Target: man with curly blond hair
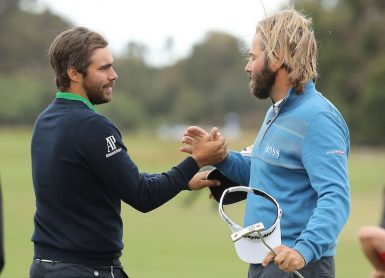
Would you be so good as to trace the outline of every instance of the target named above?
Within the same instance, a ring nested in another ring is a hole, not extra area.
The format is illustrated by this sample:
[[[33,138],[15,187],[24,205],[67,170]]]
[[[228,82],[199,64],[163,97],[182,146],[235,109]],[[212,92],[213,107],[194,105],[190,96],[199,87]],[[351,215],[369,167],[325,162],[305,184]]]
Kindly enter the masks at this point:
[[[337,238],[346,222],[349,214],[350,202],[348,171],[348,158],[350,141],[348,128],[342,116],[334,105],[315,89],[315,81],[317,77],[317,45],[310,19],[292,8],[264,18],[257,26],[249,54],[249,59],[245,69],[249,77],[252,94],[260,99],[268,99],[272,101],[253,146],[241,152],[230,151],[225,159],[215,165],[224,175],[238,183],[264,191],[275,198],[282,207],[281,229],[282,245],[274,246],[274,252],[268,253],[262,262],[249,265],[249,278],[264,277],[285,278],[294,277],[293,271],[298,270],[305,278],[326,277],[335,277],[334,257],[337,243]],[[265,227],[270,227],[275,219],[275,211],[259,200],[256,195],[248,194],[244,222],[245,227],[261,221]],[[199,127],[188,127],[182,142],[188,144],[180,149],[188,154],[198,150],[197,144],[210,135]]]

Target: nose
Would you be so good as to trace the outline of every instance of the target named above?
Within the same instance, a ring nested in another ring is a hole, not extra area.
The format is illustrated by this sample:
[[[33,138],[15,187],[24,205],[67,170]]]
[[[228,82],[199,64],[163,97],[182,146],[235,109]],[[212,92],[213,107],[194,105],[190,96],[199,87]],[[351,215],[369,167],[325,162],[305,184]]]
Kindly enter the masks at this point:
[[[111,71],[110,80],[114,80],[118,79],[118,76],[114,69],[111,67]]]
[[[250,73],[252,70],[252,64],[250,60],[249,60],[245,67],[245,72]]]

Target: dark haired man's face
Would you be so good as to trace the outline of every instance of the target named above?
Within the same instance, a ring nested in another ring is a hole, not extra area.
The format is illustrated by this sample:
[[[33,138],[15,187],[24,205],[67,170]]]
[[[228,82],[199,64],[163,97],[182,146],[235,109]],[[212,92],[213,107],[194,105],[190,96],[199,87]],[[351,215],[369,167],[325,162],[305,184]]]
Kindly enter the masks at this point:
[[[258,34],[253,38],[252,46],[249,55],[249,60],[244,70],[249,74],[251,93],[256,97],[260,99],[265,99],[271,96],[272,88],[275,82],[276,77],[276,73],[271,70],[269,66],[263,50],[261,47],[261,41]]]
[[[115,84],[115,82],[118,77],[112,66],[113,60],[112,56],[108,49],[109,48],[99,48],[94,51],[91,57],[91,62],[87,69],[87,74],[85,74],[82,81],[82,85],[86,95],[91,103],[95,105],[110,102],[112,99],[112,89]]]

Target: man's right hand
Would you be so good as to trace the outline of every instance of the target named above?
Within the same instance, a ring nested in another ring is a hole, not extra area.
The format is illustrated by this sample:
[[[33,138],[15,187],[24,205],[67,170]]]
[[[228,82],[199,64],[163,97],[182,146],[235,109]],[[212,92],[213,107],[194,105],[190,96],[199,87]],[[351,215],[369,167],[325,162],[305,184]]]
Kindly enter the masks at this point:
[[[215,180],[211,180],[207,179],[208,173],[209,175],[210,171],[206,171],[204,172],[200,172],[194,175],[190,181],[189,180],[188,186],[190,190],[199,190],[206,187],[213,186],[220,186],[220,181]],[[209,197],[210,199],[212,198],[210,197]]]
[[[200,127],[194,126],[189,126],[185,131],[184,136],[182,139],[182,143],[187,144],[186,146],[182,146],[180,150],[189,154],[195,159],[199,167],[201,167],[209,165],[213,165],[222,161],[227,158],[227,143],[224,137],[219,133],[217,128],[215,127],[208,133]]]

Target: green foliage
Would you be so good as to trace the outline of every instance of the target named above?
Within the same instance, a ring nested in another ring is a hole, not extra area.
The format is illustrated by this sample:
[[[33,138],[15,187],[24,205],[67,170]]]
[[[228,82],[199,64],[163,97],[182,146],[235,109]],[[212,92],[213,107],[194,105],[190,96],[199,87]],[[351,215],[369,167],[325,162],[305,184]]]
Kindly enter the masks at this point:
[[[37,81],[38,80],[31,79],[23,75],[12,75],[8,76],[4,75],[0,77],[0,95],[2,100],[0,103],[0,124],[14,125],[15,124],[30,124],[32,119],[36,119],[38,111],[42,109],[42,84]]]
[[[319,43],[319,63],[320,77],[317,83],[319,88],[341,111],[349,125],[351,132],[351,138],[354,143],[376,144],[385,144],[384,127],[384,115],[381,106],[385,88],[383,80],[384,72],[385,36],[380,34],[385,34],[385,2],[381,0],[364,0],[336,1],[335,7],[331,8],[326,4],[334,1],[322,0],[307,0],[305,1],[296,1],[295,7],[312,16],[314,23],[315,34]]]
[[[360,141],[368,142],[374,144],[384,144],[385,140],[385,109],[382,107],[385,102],[385,52],[383,56],[372,60],[367,67],[367,73],[368,79],[363,90],[361,98],[362,103],[361,110],[358,114],[365,115],[365,117],[359,117],[360,121],[359,127],[360,127],[358,134],[361,136]]]
[[[20,10],[15,10],[12,12],[8,13],[2,17],[0,27],[0,61],[0,72],[8,73],[13,71],[17,71],[21,69],[29,68],[34,70],[43,68],[48,66],[47,51],[50,44],[54,37],[61,31],[69,27],[69,24],[65,22],[60,18],[47,12],[40,14],[36,14]]]
[[[146,46],[137,42],[129,42],[125,53],[115,58],[114,66],[119,76],[115,90],[113,103],[97,108],[120,126],[131,130],[144,127],[155,127],[160,124],[191,124],[222,125],[226,114],[233,112],[238,114],[243,127],[257,129],[270,101],[260,102],[250,95],[249,82],[244,72],[245,62],[239,40],[231,35],[219,32],[209,32],[203,40],[194,46],[191,55],[171,65],[159,68],[155,68],[145,63]],[[352,143],[385,145],[384,113],[382,107],[385,87],[384,83],[385,29],[385,5],[383,0],[352,0],[348,1],[336,0],[297,0],[294,7],[312,16],[319,49],[319,67],[320,77],[317,82],[318,89],[335,104],[344,116],[350,128]],[[24,125],[33,123],[36,117],[53,98],[56,90],[53,81],[53,74],[46,56],[47,50],[53,38],[62,30],[70,27],[69,23],[47,11],[39,14],[20,9],[14,0],[6,0],[0,7],[0,97],[4,100],[0,107],[0,124]],[[22,0],[28,6],[33,6],[34,0]],[[172,42],[169,38],[167,51],[172,52]]]
[[[113,98],[113,105],[96,106],[97,110],[102,114],[107,115],[116,123],[119,128],[128,129],[135,129],[139,127],[144,124],[145,118],[145,111],[141,102],[124,92],[115,90]]]

